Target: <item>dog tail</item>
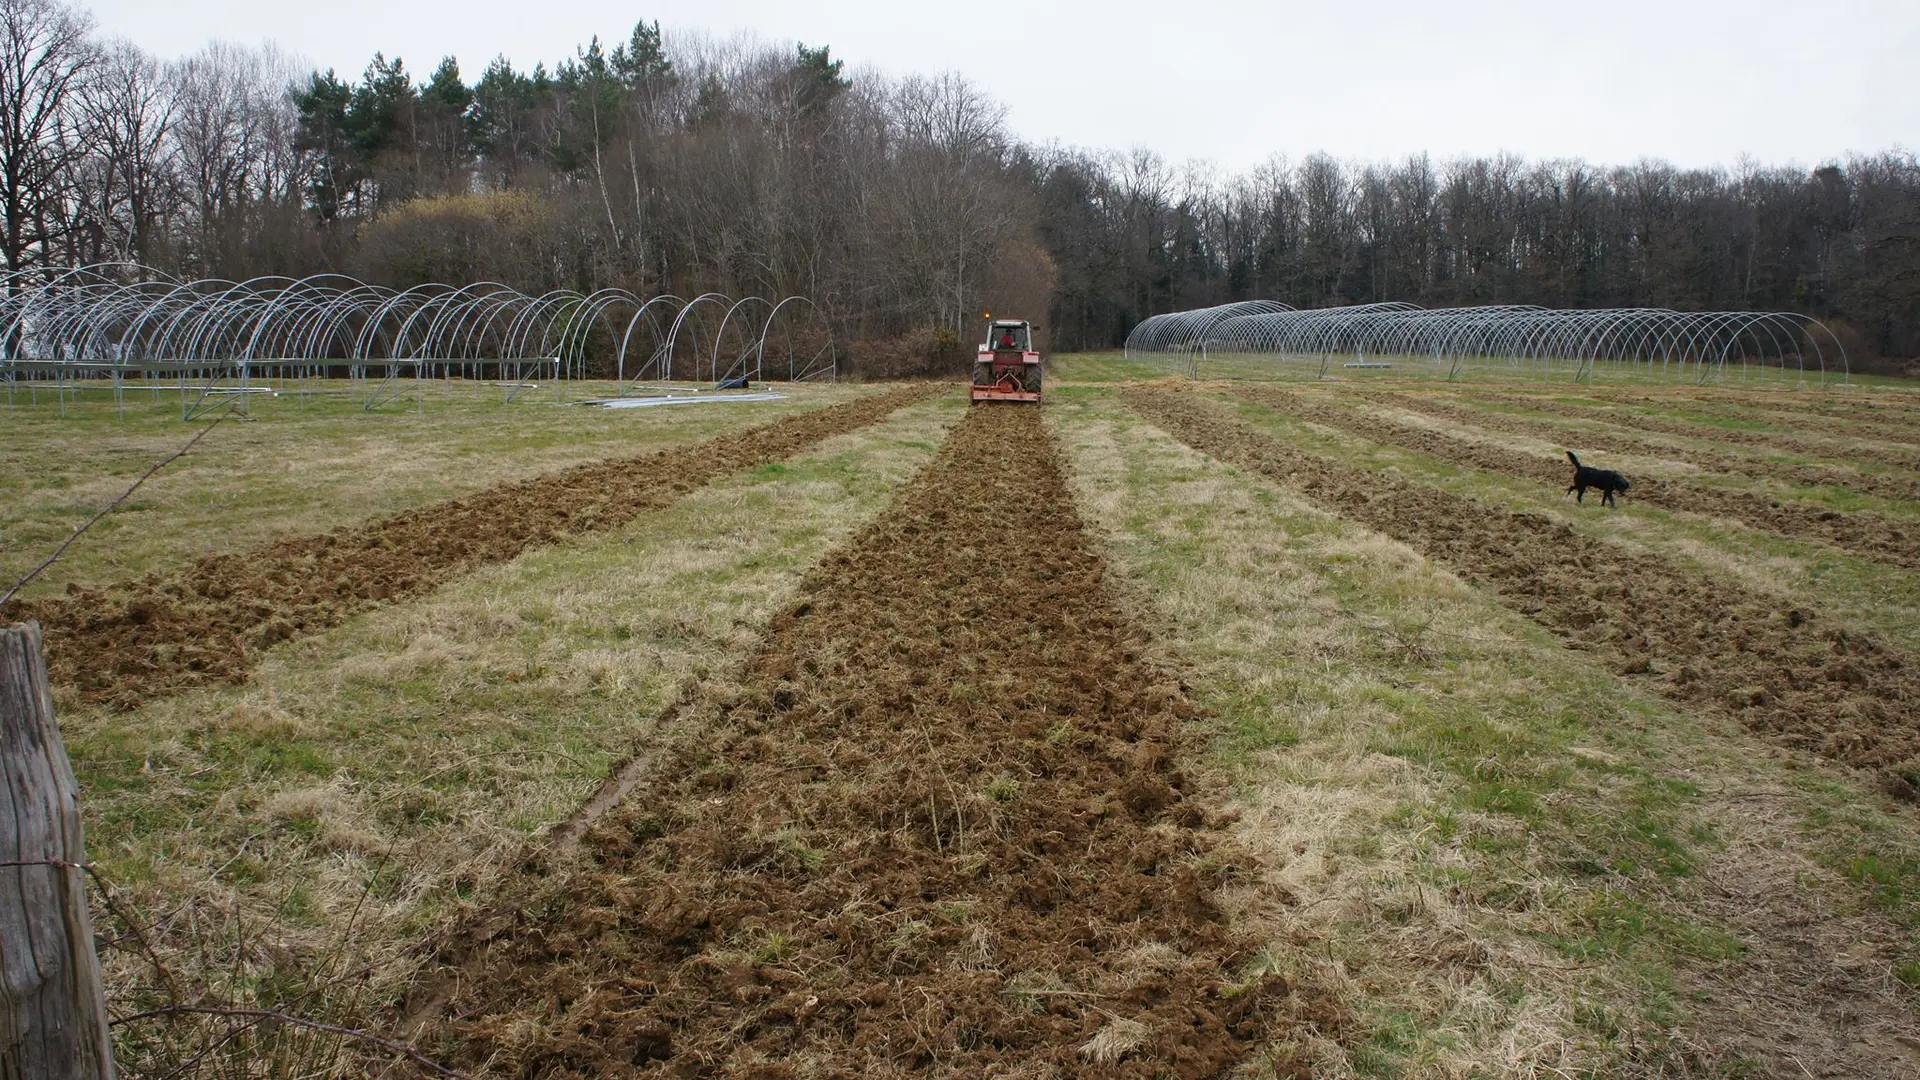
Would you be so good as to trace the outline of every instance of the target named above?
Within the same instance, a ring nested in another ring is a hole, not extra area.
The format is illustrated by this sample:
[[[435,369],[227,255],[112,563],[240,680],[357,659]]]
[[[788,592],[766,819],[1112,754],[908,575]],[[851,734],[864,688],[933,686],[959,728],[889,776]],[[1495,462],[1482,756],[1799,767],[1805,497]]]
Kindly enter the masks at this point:
[[[1578,457],[1570,450],[1566,451],[1566,454],[1576,469],[1581,467]]]

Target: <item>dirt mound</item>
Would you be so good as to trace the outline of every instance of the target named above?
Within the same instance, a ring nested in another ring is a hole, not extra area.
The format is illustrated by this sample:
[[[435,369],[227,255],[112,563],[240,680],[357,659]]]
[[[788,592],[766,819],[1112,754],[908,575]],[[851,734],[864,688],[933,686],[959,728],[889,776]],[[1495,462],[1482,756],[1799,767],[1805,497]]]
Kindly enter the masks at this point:
[[[1620,674],[1644,676],[1664,695],[1691,710],[1735,716],[1753,730],[1841,762],[1878,770],[1891,792],[1913,799],[1920,784],[1920,660],[1882,641],[1713,578],[1687,572],[1666,560],[1586,537],[1539,515],[1501,511],[1460,496],[1344,465],[1286,447],[1191,394],[1136,389],[1124,393],[1130,405],[1184,443],[1281,481],[1352,520],[1408,544],[1466,577],[1495,588],[1504,603],[1541,622],[1573,647],[1599,652]]]
[[[650,780],[587,832],[573,864],[525,878],[458,946],[439,985],[459,987],[430,1034],[448,1057],[506,1076],[896,1077],[1214,1077],[1278,1035],[1341,1026],[1329,997],[1249,967],[1252,956],[1209,899],[1234,862],[1180,761],[1191,745],[1184,687],[1150,661],[1151,643],[1110,601],[1103,564],[1081,530],[1054,446],[1033,409],[975,409],[934,462],[892,508],[813,572],[731,694],[695,698]],[[1305,1064],[1281,1061],[1280,1075],[1304,1075]]]
[[[1588,420],[1597,420],[1634,429],[1688,438],[1751,446],[1765,450],[1785,451],[1814,457],[1864,460],[1911,469],[1920,469],[1920,455],[1900,451],[1891,447],[1873,448],[1840,444],[1829,438],[1810,438],[1784,433],[1758,432],[1646,415],[1608,406],[1588,406],[1506,395],[1492,395],[1485,400],[1526,408],[1534,411]]]
[[[13,603],[2,613],[11,620],[41,621],[53,681],[77,690],[84,699],[120,709],[206,683],[245,681],[261,650],[278,642],[318,632],[378,603],[419,595],[479,566],[507,561],[528,549],[572,535],[619,526],[646,510],[662,507],[720,476],[793,455],[832,436],[861,428],[944,387],[898,389],[648,456],[587,464],[331,533],[283,540],[250,553],[207,556],[182,570],[100,589],[70,587],[66,596]]]
[[[1458,424],[1546,440],[1565,446],[1573,439],[1596,451],[1639,455],[1692,464],[1709,471],[1783,480],[1807,485],[1839,487],[1892,499],[1920,500],[1920,481],[1903,476],[1863,473],[1836,467],[1769,462],[1718,452],[1656,443],[1618,432],[1601,434],[1575,430],[1549,422],[1533,421],[1408,394],[1377,392],[1358,395],[1368,400]]]
[[[1866,558],[1907,568],[1920,567],[1920,530],[1910,530],[1884,518],[1866,513],[1843,513],[1798,504],[1777,502],[1757,495],[1633,476],[1630,498],[1656,507],[1728,519],[1785,537],[1818,541]],[[1572,467],[1564,457],[1546,457],[1479,443],[1412,425],[1398,423],[1297,394],[1264,387],[1245,387],[1238,392],[1246,399],[1381,443],[1405,447],[1451,463],[1534,480],[1564,488],[1571,479]],[[1586,464],[1606,466],[1589,455]]]

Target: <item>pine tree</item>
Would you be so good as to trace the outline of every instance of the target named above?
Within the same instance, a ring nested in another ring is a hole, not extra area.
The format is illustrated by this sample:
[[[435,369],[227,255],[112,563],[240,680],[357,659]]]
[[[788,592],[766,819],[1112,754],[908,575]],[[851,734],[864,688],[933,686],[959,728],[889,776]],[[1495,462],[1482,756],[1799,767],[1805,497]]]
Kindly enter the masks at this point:
[[[612,68],[627,88],[636,91],[645,88],[672,85],[676,80],[671,61],[666,58],[658,20],[650,24],[643,20],[637,22],[627,42],[616,47],[611,57]]]
[[[810,50],[803,42],[797,45],[797,59],[789,73],[796,110],[803,115],[815,114],[853,85],[851,79],[841,77],[845,61],[831,59],[829,45]]]
[[[441,61],[428,84],[419,92],[422,132],[435,155],[436,183],[440,190],[451,193],[462,192],[468,188],[471,167],[474,159],[470,112],[473,106],[474,94],[463,82],[456,59],[450,55]]]
[[[304,87],[296,87],[291,94],[298,120],[295,148],[313,157],[308,196],[320,221],[329,222],[357,207],[362,176],[361,159],[350,132],[348,111],[353,95],[353,89],[330,69],[324,73],[314,72]]]

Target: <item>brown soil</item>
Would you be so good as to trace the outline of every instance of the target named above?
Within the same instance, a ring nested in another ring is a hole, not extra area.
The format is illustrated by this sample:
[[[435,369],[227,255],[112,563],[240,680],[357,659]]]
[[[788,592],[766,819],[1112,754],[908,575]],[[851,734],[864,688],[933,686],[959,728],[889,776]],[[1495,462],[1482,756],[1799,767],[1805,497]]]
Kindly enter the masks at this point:
[[[1823,458],[1850,458],[1920,470],[1920,454],[1906,453],[1890,447],[1871,448],[1839,443],[1827,438],[1808,438],[1793,434],[1747,431],[1648,415],[1610,406],[1584,406],[1524,397],[1493,395],[1486,400],[1523,407],[1535,411],[1589,420],[1596,420],[1644,431],[1794,453]]]
[[[620,526],[645,510],[661,508],[720,476],[792,456],[833,436],[858,429],[944,388],[922,386],[897,389],[652,455],[587,464],[331,533],[286,539],[250,553],[211,555],[179,570],[98,589],[71,586],[65,596],[16,602],[4,612],[9,619],[42,622],[52,679],[89,701],[119,709],[204,684],[245,681],[262,651],[275,643],[316,633],[380,603],[417,596],[480,566],[508,561],[526,550],[577,534]]]
[[[972,411],[933,463],[894,506],[814,571],[731,692],[703,694],[687,705],[646,781],[588,831],[574,856],[518,879],[498,906],[463,934],[437,984],[460,987],[428,1033],[450,1059],[502,1076],[871,1077],[1215,1077],[1275,1040],[1341,1028],[1343,1013],[1316,989],[1250,969],[1251,951],[1211,901],[1235,858],[1182,765],[1193,709],[1142,630],[1118,611],[1074,510],[1057,451],[1034,409],[987,407]],[[1277,1074],[1306,1076],[1306,1064],[1281,1059]]]
[[[1644,477],[1631,477],[1632,490],[1616,499],[1631,499],[1665,509],[1724,518],[1785,537],[1819,541],[1866,558],[1903,567],[1920,567],[1920,531],[1872,514],[1848,513],[1770,500],[1761,496]],[[1265,387],[1248,387],[1238,391],[1243,398],[1381,443],[1401,446],[1455,464],[1545,482],[1561,490],[1571,481],[1572,467],[1563,456],[1547,457],[1480,443],[1354,411],[1318,399]],[[1605,468],[1609,464],[1589,454],[1585,464]]]
[[[1149,419],[1194,448],[1279,480],[1357,522],[1408,544],[1468,578],[1495,588],[1504,603],[1539,621],[1574,648],[1593,650],[1622,675],[1638,676],[1685,709],[1730,717],[1787,745],[1878,772],[1889,791],[1912,800],[1920,783],[1920,660],[1870,635],[1646,554],[1584,536],[1541,515],[1497,510],[1468,498],[1339,463],[1284,446],[1193,394],[1137,389],[1124,392],[1127,401]]]
[[[1579,440],[1576,452],[1589,447],[1596,451],[1638,455],[1692,464],[1709,471],[1783,480],[1813,486],[1833,486],[1892,499],[1920,500],[1920,482],[1906,476],[1863,473],[1836,467],[1771,462],[1713,451],[1667,445],[1616,432],[1601,434],[1544,421],[1533,421],[1413,395],[1376,392],[1361,394],[1368,400],[1464,425],[1546,440],[1563,445]],[[1527,408],[1536,408],[1535,402],[1524,402]]]

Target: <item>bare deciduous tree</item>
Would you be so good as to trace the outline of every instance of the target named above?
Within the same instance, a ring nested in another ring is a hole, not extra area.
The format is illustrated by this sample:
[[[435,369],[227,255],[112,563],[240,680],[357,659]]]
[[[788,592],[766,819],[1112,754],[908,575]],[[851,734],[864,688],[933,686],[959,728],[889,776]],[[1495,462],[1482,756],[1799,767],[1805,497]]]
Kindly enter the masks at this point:
[[[166,72],[172,99],[171,137],[187,209],[182,238],[182,258],[200,274],[215,274],[248,265],[246,246],[256,239],[252,225],[262,206],[299,197],[301,163],[293,148],[295,125],[287,95],[295,69],[285,54],[272,47],[251,48],[215,41],[199,53],[170,65]]]
[[[172,132],[176,104],[157,61],[128,42],[112,42],[102,49],[98,69],[80,93],[81,110],[89,145],[89,170],[96,177],[88,214],[104,225],[114,258],[142,263],[153,261],[174,193]]]
[[[0,236],[8,271],[18,271],[55,257],[50,247],[73,227],[64,202],[73,181],[72,171],[85,152],[74,105],[79,89],[96,65],[98,52],[90,37],[91,25],[85,14],[51,0],[0,0],[0,214],[5,216]]]
[[[96,51],[83,18],[57,0],[0,0],[0,180],[9,268],[133,256],[177,274],[234,276],[356,268],[390,285],[463,272],[498,274],[523,287],[811,297],[848,336],[961,335],[984,307],[1041,317],[1059,348],[1111,347],[1147,314],[1261,296],[1308,307],[1381,301],[1802,310],[1841,326],[1850,346],[1897,357],[1920,355],[1920,162],[1900,151],[1799,168],[1680,169],[1652,160],[1612,169],[1569,160],[1527,162],[1510,156],[1350,164],[1320,154],[1231,174],[1201,163],[1170,163],[1146,147],[1119,153],[1024,145],[1006,130],[1004,108],[962,77],[847,73],[825,48],[684,35],[668,42],[646,21],[609,52],[594,41],[550,69],[494,61],[471,87],[448,60],[422,85],[400,61],[377,54],[357,82],[309,72],[277,52],[218,45],[163,69],[125,46]]]

